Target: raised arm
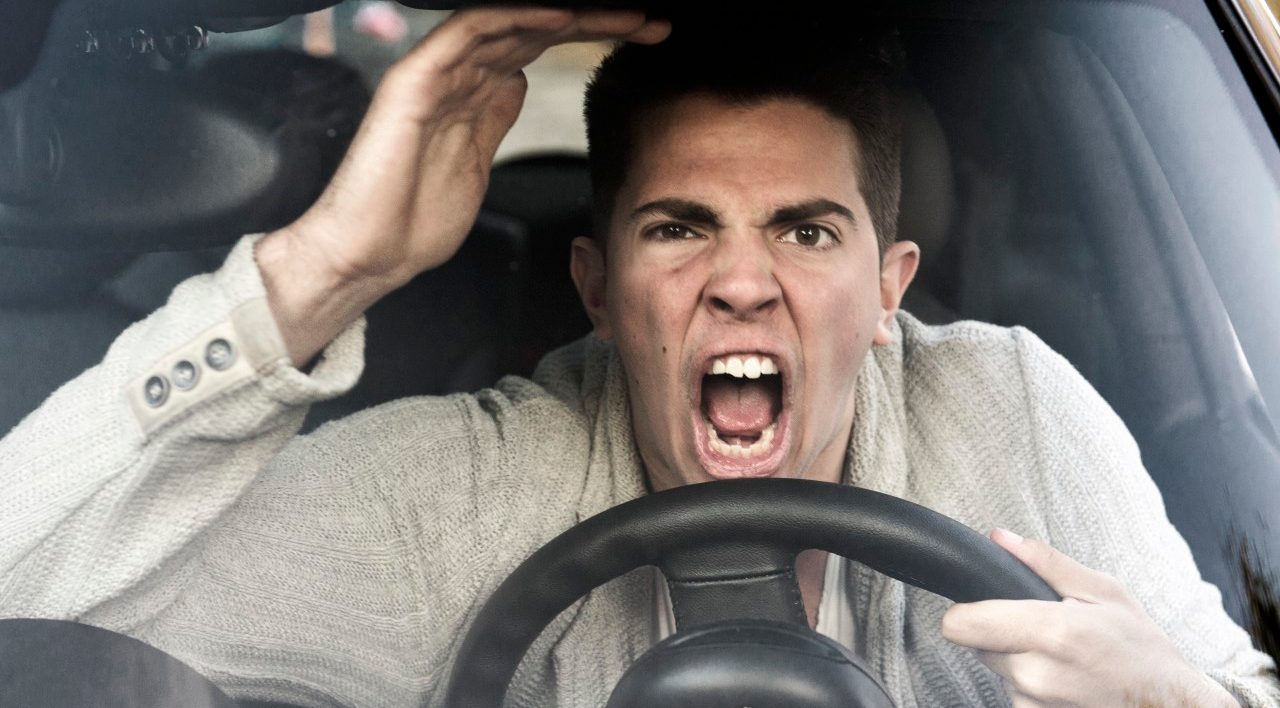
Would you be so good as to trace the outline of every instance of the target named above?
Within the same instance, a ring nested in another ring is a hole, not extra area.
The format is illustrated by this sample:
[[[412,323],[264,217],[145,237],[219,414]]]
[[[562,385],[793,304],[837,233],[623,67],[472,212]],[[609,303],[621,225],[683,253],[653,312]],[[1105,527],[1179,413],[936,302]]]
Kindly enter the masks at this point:
[[[667,23],[646,20],[642,13],[529,9],[523,10],[480,10],[454,15],[387,72],[345,161],[316,205],[294,225],[270,235],[259,244],[258,255],[273,311],[292,359],[299,366],[382,296],[423,272],[444,263],[458,251],[476,216],[487,185],[494,153],[519,112],[527,86],[521,69],[553,44],[613,38],[652,43],[667,36]]]
[[[159,579],[178,576],[200,540],[253,485],[257,474],[295,434],[310,402],[340,394],[353,384],[362,367],[363,313],[377,299],[422,271],[438,266],[455,254],[477,213],[496,146],[516,117],[525,91],[520,69],[552,44],[608,37],[656,42],[668,28],[635,13],[520,9],[457,12],[392,68],[336,177],[319,202],[292,226],[262,238],[243,240],[219,272],[190,279],[175,289],[167,305],[121,334],[101,363],[62,387],[0,443],[0,616],[92,618],[101,625],[125,628],[145,622],[134,599],[173,590]],[[308,374],[294,366],[313,362]]]

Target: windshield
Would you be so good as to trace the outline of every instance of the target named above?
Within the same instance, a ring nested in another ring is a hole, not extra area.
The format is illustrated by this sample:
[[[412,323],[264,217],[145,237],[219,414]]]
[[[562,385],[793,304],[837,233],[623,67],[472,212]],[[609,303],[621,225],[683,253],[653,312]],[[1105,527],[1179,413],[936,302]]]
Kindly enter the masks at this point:
[[[397,406],[445,406],[439,418],[482,427],[489,436],[451,436],[449,452],[501,468],[507,444],[555,449],[555,440],[587,439],[583,466],[618,454],[642,469],[659,457],[630,432],[624,443],[560,422],[544,443],[529,442],[528,432],[475,422],[523,405],[508,376],[531,377],[558,402],[589,390],[546,384],[548,376],[593,369],[550,353],[603,331],[598,313],[584,311],[586,265],[570,277],[570,258],[586,259],[579,237],[600,237],[582,101],[593,70],[614,46],[610,41],[555,46],[525,68],[529,90],[475,205],[456,199],[437,206],[437,214],[467,216],[469,236],[439,263],[397,281],[262,399],[280,409],[212,411],[233,433],[211,424],[153,452],[145,446],[199,411],[158,422],[163,408],[220,371],[206,346],[266,350],[277,340],[242,345],[211,323],[186,330],[167,307],[177,287],[194,293],[223,274],[245,233],[275,233],[308,212],[335,174],[396,62],[452,15],[378,0],[348,2],[241,32],[212,32],[182,59],[45,48],[33,80],[0,93],[0,452],[63,465],[111,448],[84,431],[65,453],[29,447],[83,415],[45,402],[77,394],[138,424],[136,460],[200,460],[212,467],[280,455],[357,465],[386,451],[356,436],[323,446]],[[896,218],[897,239],[919,244],[918,269],[900,301],[923,327],[974,321],[1027,330],[1071,364],[1124,424],[1159,495],[1144,498],[1185,540],[1200,573],[1236,623],[1260,631],[1246,591],[1249,571],[1263,578],[1280,568],[1280,107],[1271,102],[1277,80],[1234,27],[1231,3],[1149,0],[883,3],[866,20],[892,28],[887,50],[902,71],[892,98],[902,113],[901,203]],[[201,478],[128,478],[135,463],[100,452],[115,468],[85,482],[58,482],[41,503],[78,533],[123,548],[157,526],[180,528],[173,541],[146,546],[108,592],[68,613],[136,631],[170,651],[209,639],[181,625],[173,643],[148,635],[185,601],[182,573],[211,573],[222,613],[235,614],[236,572],[200,556],[206,537],[255,554],[254,546],[296,542],[293,532],[265,521],[260,539],[239,530],[222,535],[220,518],[290,518],[278,501],[258,502],[253,475],[220,486]],[[694,382],[695,424],[734,430],[725,449],[770,444],[794,393],[785,357],[761,344],[734,364],[737,350],[711,353]],[[459,568],[506,577],[506,560],[454,558],[448,571],[365,566],[371,555],[317,564],[305,577],[280,580],[290,593],[355,579],[364,593],[419,619],[437,611],[414,593],[494,587],[501,577],[472,582]],[[230,679],[237,691],[296,701],[392,695],[439,701],[445,666],[396,668],[416,672],[388,695],[373,690],[375,668],[331,689],[319,669],[273,694],[270,678]],[[496,486],[512,508],[543,506],[566,527],[610,506],[568,481],[544,499],[514,483]],[[655,198],[635,213],[664,218],[647,232],[667,247],[734,216]],[[384,519],[387,537],[427,522],[393,486],[349,484],[391,511]],[[54,23],[64,36],[100,35],[104,44],[123,30],[69,1]],[[242,673],[225,637],[179,656],[218,678]],[[299,393],[359,329],[361,365],[340,380]],[[466,519],[484,482],[460,479],[442,494],[440,519]],[[173,331],[169,348],[157,353],[119,336],[153,313]],[[1,560],[72,552],[51,523]],[[644,261],[654,274],[632,294],[676,291],[691,267]],[[522,559],[560,530],[539,527],[538,544],[489,519],[485,539],[506,539]],[[295,474],[288,496],[331,503],[326,480]],[[1025,421],[968,435],[947,449],[970,451],[1003,439]],[[84,500],[108,493],[134,497],[155,485],[170,497],[95,507]],[[655,307],[644,337],[657,342],[683,312]],[[362,532],[316,524],[316,545],[340,547]],[[379,547],[388,554],[437,554],[440,538]],[[323,641],[340,643],[354,616],[337,604]],[[145,380],[130,395],[91,387],[101,376]],[[242,641],[267,654],[288,644],[271,631]],[[338,521],[365,513],[334,501],[323,514]],[[445,614],[473,612],[484,598],[458,599]],[[396,635],[385,616],[370,621],[373,634]],[[358,173],[371,194],[382,176],[374,168]],[[420,424],[376,427],[430,437]],[[927,438],[927,413],[903,414]],[[216,507],[189,501],[208,483]],[[630,385],[652,393],[668,382],[658,377]],[[454,656],[436,640],[420,656]],[[1080,501],[1063,498],[1066,482],[1046,509]],[[374,209],[342,228],[378,221]],[[1003,489],[1031,507],[1039,496]],[[7,597],[0,565],[0,618]],[[637,494],[653,489],[652,478],[637,483]]]

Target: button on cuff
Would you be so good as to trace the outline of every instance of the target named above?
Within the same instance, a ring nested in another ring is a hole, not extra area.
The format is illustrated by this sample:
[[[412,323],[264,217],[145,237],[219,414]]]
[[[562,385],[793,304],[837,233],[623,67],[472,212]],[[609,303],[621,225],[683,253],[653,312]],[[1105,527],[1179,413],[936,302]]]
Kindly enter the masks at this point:
[[[144,434],[148,434],[186,411],[242,382],[253,379],[256,371],[239,339],[235,326],[229,319],[206,329],[182,347],[161,358],[147,371],[126,386],[126,396]]]
[[[233,346],[226,339],[218,338],[210,342],[205,349],[205,361],[209,367],[217,371],[224,371],[235,363],[236,352]]]
[[[185,391],[193,389],[199,381],[200,377],[200,370],[199,366],[187,360],[183,360],[175,364],[171,372],[171,376],[174,387],[179,390]]]
[[[164,404],[168,399],[170,390],[169,383],[164,376],[157,375],[149,377],[144,384],[143,397],[147,405],[153,408],[157,408]]]

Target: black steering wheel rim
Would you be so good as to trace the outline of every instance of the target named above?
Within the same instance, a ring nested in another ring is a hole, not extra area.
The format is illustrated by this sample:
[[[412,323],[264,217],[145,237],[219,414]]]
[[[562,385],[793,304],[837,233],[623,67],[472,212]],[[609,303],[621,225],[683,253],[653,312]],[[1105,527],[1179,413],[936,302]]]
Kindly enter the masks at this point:
[[[485,604],[464,641],[450,678],[447,705],[499,708],[520,660],[539,633],[553,618],[587,592],[642,565],[662,567],[674,595],[685,592],[685,619],[677,612],[677,625],[724,620],[723,602],[700,601],[694,588],[737,586],[748,599],[765,600],[767,619],[805,622],[794,580],[794,557],[801,550],[814,548],[836,553],[896,579],[960,602],[994,599],[1061,599],[1039,576],[982,535],[948,517],[908,501],[866,489],[805,480],[758,479],[691,485],[646,496],[610,509],[580,523],[544,545],[511,573]],[[728,616],[741,616],[739,603],[729,602]]]

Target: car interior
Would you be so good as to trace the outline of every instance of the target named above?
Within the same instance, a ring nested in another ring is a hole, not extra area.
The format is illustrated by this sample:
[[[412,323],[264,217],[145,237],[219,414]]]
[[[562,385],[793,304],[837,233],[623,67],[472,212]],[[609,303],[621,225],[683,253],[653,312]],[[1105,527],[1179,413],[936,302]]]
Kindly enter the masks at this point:
[[[1071,362],[1113,407],[1132,431],[1173,523],[1188,541],[1203,576],[1220,588],[1227,611],[1245,627],[1253,622],[1241,580],[1242,548],[1264,568],[1280,569],[1280,442],[1270,407],[1280,406],[1280,316],[1274,285],[1280,260],[1280,115],[1265,81],[1251,73],[1248,50],[1232,37],[1225,3],[1184,0],[867,3],[867,12],[895,23],[910,79],[902,89],[904,145],[900,236],[920,243],[924,261],[903,307],[930,324],[972,319],[1030,329]],[[239,235],[282,227],[316,199],[370,95],[338,60],[272,55],[217,61],[164,60],[57,50],[92,27],[112,47],[156,10],[153,3],[64,0],[49,15],[23,10],[24,42],[11,41],[0,72],[0,166],[0,235],[0,349],[9,365],[0,369],[0,432],[11,430],[55,388],[98,361],[119,331],[161,305],[174,284],[215,268]],[[541,355],[590,331],[567,273],[568,243],[590,232],[590,182],[584,155],[560,152],[516,156],[496,166],[480,217],[461,253],[448,265],[420,276],[370,310],[366,370],[354,391],[311,409],[305,429],[396,398],[476,390],[506,375],[530,375]],[[322,0],[274,0],[250,18],[232,9],[245,3],[191,1],[171,8],[177,26],[249,28],[331,4]],[[343,107],[316,86],[346,91]]]

